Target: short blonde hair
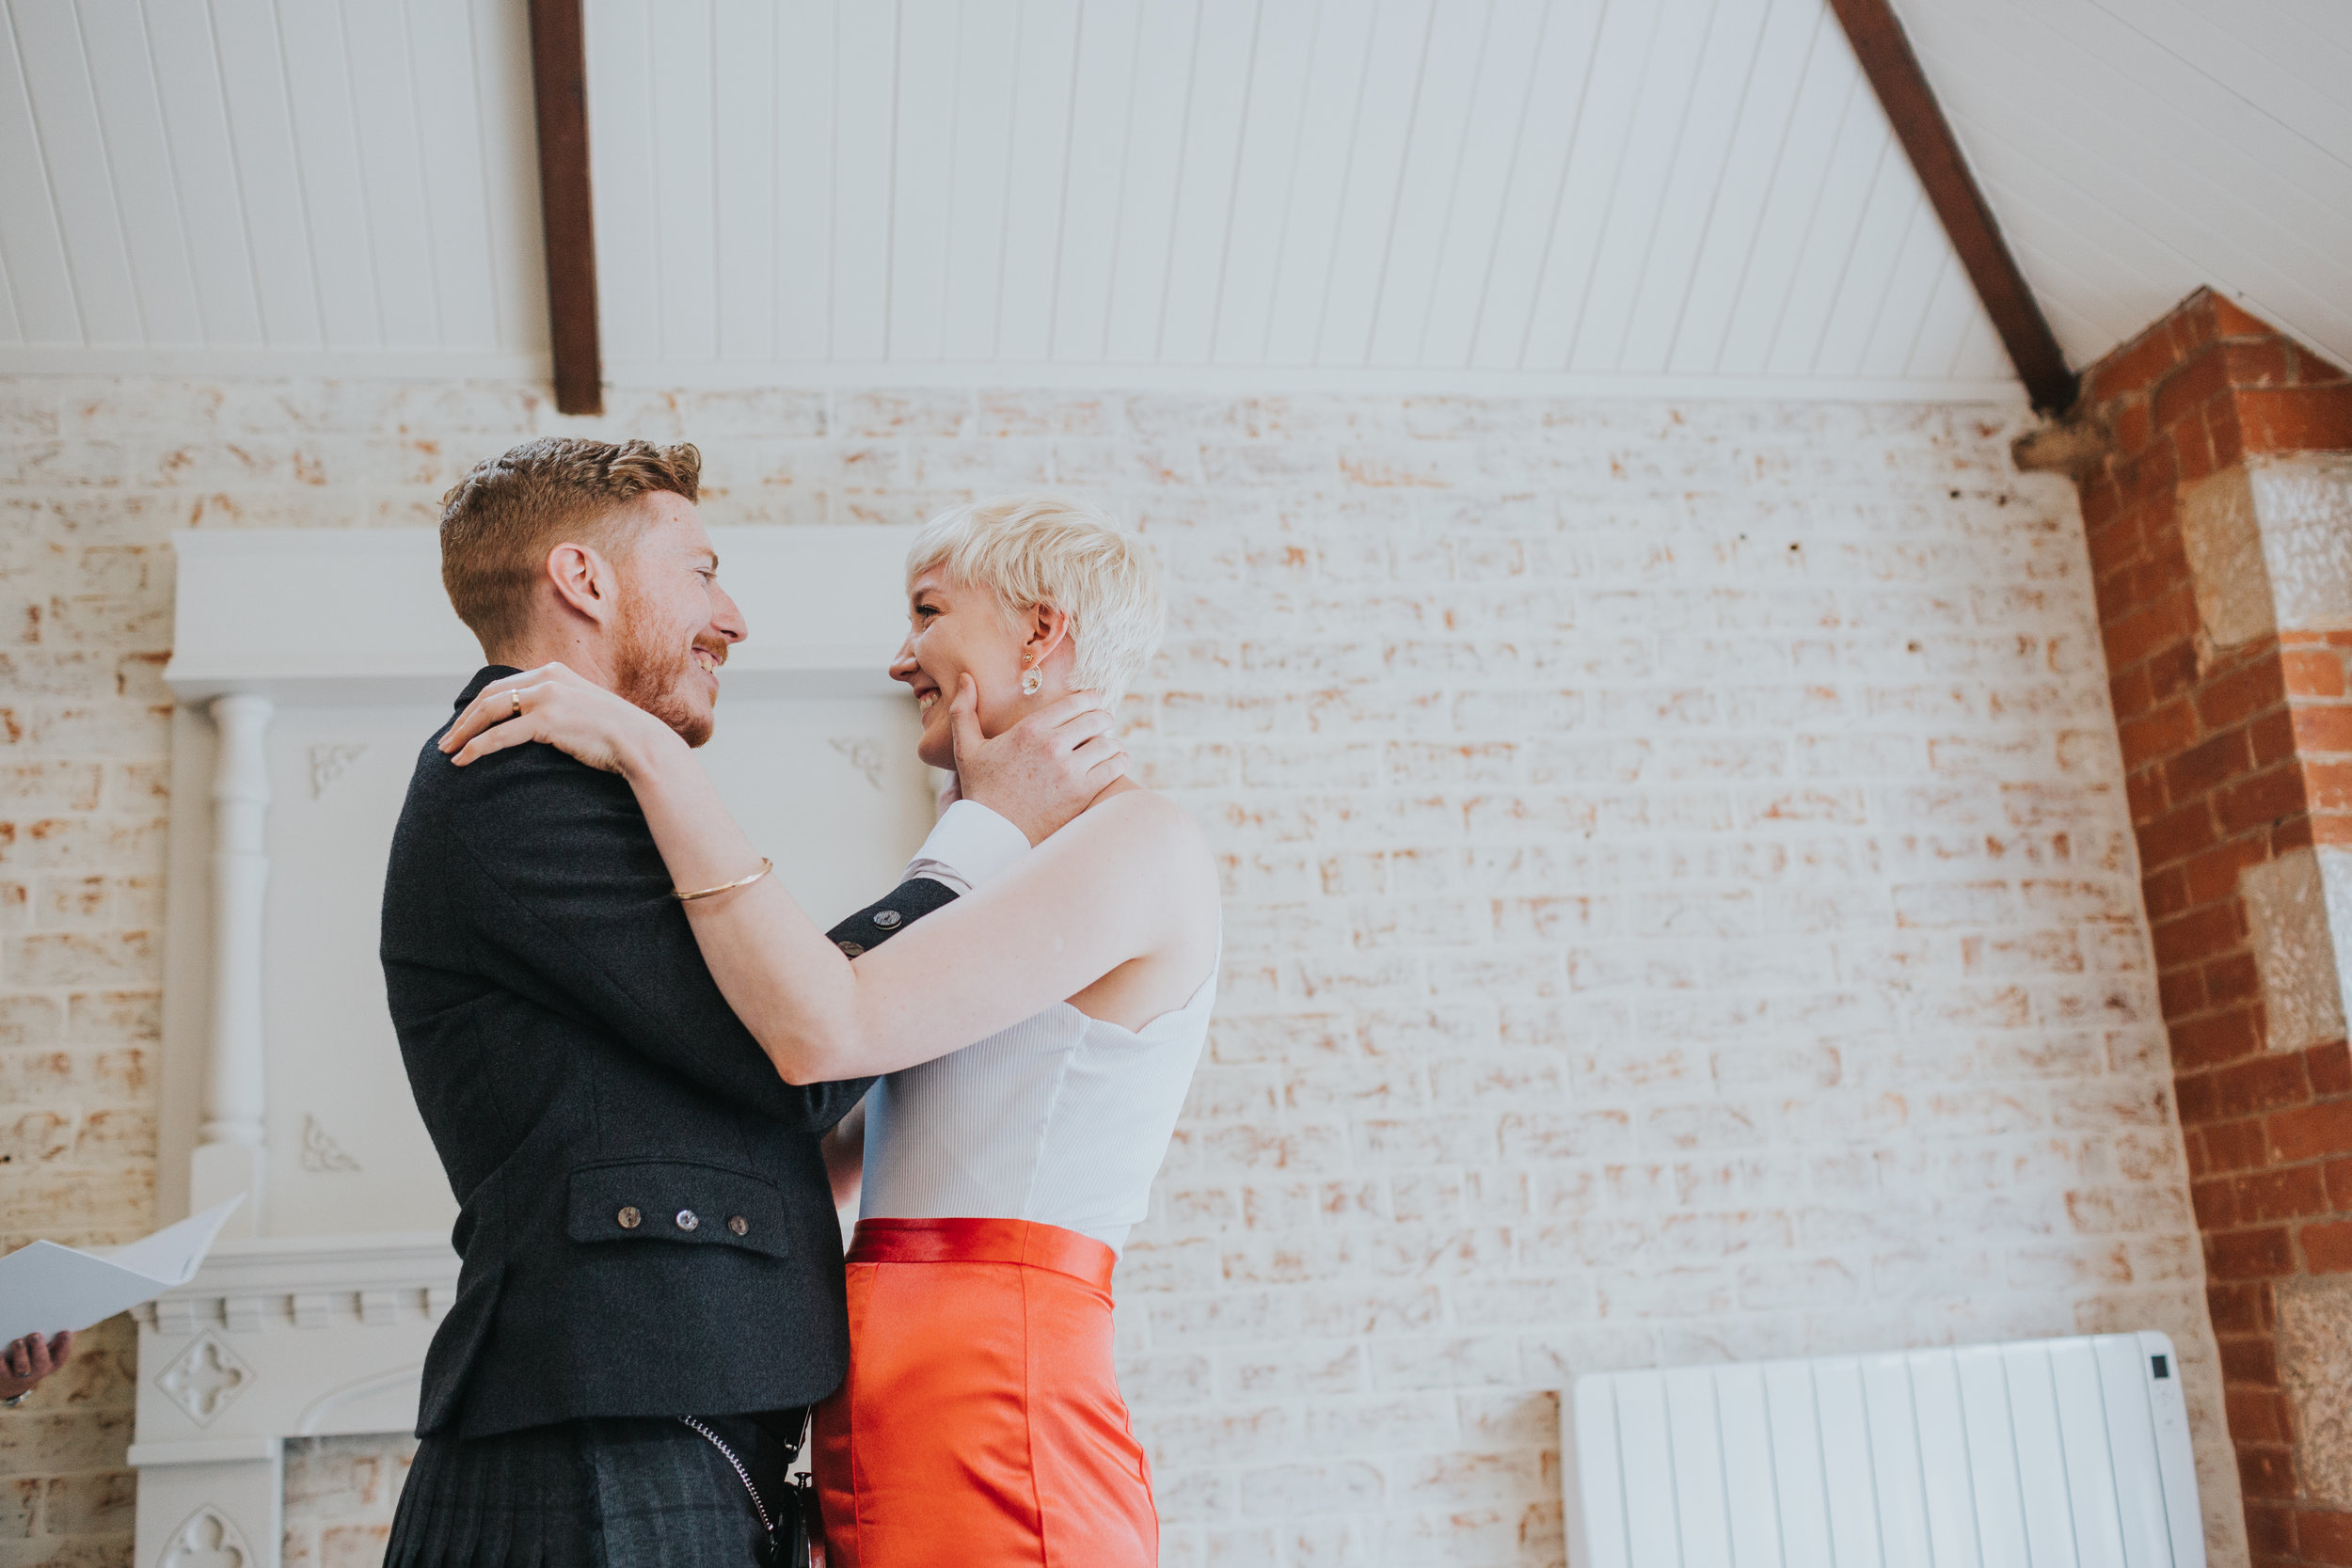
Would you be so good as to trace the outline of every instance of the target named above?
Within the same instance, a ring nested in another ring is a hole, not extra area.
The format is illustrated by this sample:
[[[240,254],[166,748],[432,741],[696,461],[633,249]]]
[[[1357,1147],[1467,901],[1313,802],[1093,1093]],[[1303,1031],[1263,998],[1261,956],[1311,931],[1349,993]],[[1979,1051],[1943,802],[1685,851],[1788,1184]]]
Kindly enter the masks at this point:
[[[1078,500],[1031,493],[969,502],[935,516],[917,535],[907,559],[907,582],[932,569],[993,592],[1009,622],[1044,603],[1067,613],[1074,657],[1073,683],[1115,704],[1149,662],[1164,632],[1165,610],[1158,567],[1144,548],[1100,509]]]

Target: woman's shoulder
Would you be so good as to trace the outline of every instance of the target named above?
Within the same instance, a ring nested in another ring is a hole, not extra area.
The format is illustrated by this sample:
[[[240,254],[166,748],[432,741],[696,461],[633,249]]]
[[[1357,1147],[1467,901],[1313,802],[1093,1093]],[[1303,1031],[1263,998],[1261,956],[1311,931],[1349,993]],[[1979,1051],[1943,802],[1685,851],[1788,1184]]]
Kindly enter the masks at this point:
[[[1164,866],[1208,861],[1207,838],[1196,820],[1181,805],[1159,792],[1138,786],[1120,790],[1091,806],[1070,826],[1085,830],[1075,837],[1092,849],[1104,850],[1141,862],[1152,862]]]
[[[1073,865],[1083,860],[1100,896],[1126,905],[1154,910],[1155,947],[1142,956],[1159,959],[1157,986],[1181,981],[1150,1013],[1183,1007],[1198,990],[1203,972],[1213,965],[1219,925],[1220,876],[1204,830],[1180,803],[1158,792],[1138,786],[1122,790],[1089,808],[1071,827],[1088,826],[1088,839],[1073,843]],[[1161,916],[1175,919],[1173,927],[1159,923]],[[1137,890],[1149,890],[1149,896],[1138,900]]]
[[[1079,820],[1099,820],[1104,826],[1125,833],[1168,834],[1188,845],[1205,845],[1205,836],[1192,816],[1169,797],[1138,784],[1109,795],[1089,809]]]

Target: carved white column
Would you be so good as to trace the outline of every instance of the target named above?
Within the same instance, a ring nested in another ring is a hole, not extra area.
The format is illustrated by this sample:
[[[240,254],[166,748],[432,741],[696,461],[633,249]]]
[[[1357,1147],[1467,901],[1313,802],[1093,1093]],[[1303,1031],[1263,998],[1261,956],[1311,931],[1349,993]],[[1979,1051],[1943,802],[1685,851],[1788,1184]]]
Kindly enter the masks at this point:
[[[191,1167],[191,1208],[199,1211],[241,1193],[248,1199],[231,1219],[224,1236],[258,1233],[266,1164],[263,1119],[266,1103],[262,1019],[263,921],[268,872],[264,835],[270,795],[264,740],[275,705],[264,696],[240,693],[216,698],[210,706],[217,733],[214,783],[212,995],[202,1126]]]
[[[281,1439],[268,1436],[233,1444],[133,1445],[130,1458],[139,1472],[135,1518],[135,1560],[138,1568],[278,1568],[282,1559],[283,1466]]]

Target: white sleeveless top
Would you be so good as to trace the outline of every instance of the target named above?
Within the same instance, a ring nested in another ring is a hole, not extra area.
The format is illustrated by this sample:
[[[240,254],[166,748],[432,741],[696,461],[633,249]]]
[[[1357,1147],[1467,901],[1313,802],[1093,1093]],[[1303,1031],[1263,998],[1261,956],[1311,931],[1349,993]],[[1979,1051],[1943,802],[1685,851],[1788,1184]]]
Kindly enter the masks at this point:
[[[1119,1252],[1131,1227],[1147,1213],[1150,1185],[1162,1163],[1207,1034],[1218,973],[1215,964],[1188,1002],[1136,1031],[1089,1017],[1066,1002],[932,1061],[885,1076],[869,1091],[861,1215],[897,1218],[1010,1217],[1086,1233]]]

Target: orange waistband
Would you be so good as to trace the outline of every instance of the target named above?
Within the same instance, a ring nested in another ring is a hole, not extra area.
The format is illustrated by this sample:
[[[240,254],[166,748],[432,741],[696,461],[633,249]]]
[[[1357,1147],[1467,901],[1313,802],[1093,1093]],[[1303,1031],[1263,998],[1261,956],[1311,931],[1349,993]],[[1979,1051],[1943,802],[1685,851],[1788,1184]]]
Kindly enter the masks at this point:
[[[852,1263],[997,1262],[1021,1264],[1063,1273],[1105,1291],[1110,1289],[1117,1255],[1101,1241],[1058,1227],[1005,1218],[956,1217],[932,1219],[876,1218],[859,1220],[846,1261]]]

